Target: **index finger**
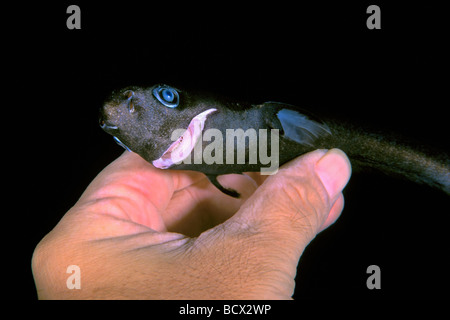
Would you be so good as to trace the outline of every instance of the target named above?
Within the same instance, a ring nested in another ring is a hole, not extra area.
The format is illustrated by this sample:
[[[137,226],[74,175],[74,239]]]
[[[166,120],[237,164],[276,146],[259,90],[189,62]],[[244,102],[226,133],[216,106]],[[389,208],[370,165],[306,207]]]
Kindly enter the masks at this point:
[[[76,206],[88,206],[92,209],[100,211],[104,210],[105,201],[108,205],[112,202],[120,202],[120,206],[123,210],[115,211],[120,218],[129,219],[148,226],[154,225],[156,221],[161,221],[160,215],[168,205],[174,193],[200,181],[207,178],[198,172],[181,172],[157,169],[135,153],[126,151],[103,170],[98,175],[90,184],[77,202]],[[130,216],[138,213],[139,216]],[[106,213],[111,214],[111,209]]]
[[[149,198],[158,198],[161,204],[169,200],[174,192],[185,188],[205,178],[205,176],[197,172],[185,172],[181,175],[174,171],[157,169],[135,153],[126,151],[97,175],[81,196],[79,201],[83,202],[106,197],[112,192],[115,194],[125,192],[122,185],[127,184],[135,190]],[[160,188],[153,188],[156,184]]]

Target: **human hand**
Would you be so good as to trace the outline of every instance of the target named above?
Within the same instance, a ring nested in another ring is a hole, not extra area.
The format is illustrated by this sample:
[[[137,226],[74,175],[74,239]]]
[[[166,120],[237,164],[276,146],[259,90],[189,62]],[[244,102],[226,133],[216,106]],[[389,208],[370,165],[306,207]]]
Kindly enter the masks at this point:
[[[265,179],[257,174],[250,174],[254,179],[244,175],[227,175],[219,178],[221,183],[238,191],[242,196],[237,200],[218,191],[203,174],[196,172],[157,169],[134,153],[126,152],[107,167],[93,180],[74,207],[70,209],[58,224],[38,245],[33,256],[32,267],[39,298],[45,299],[283,299],[292,297],[297,264],[304,249],[316,234],[334,222],[342,211],[344,203],[342,191],[352,173],[348,159],[342,151],[333,149],[329,151],[318,150],[304,155],[280,167],[278,173]],[[65,271],[70,264],[79,266],[81,273],[81,289],[69,290],[65,284],[69,275]]]

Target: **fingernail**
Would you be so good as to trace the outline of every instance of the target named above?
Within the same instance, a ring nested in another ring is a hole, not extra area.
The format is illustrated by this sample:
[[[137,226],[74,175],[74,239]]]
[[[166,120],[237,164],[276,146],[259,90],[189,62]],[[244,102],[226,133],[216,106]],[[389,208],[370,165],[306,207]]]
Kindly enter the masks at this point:
[[[351,166],[350,162],[348,158],[344,152],[338,149],[331,149],[316,163],[315,168],[316,173],[319,177],[327,191],[331,200],[337,197],[346,185],[351,175]]]

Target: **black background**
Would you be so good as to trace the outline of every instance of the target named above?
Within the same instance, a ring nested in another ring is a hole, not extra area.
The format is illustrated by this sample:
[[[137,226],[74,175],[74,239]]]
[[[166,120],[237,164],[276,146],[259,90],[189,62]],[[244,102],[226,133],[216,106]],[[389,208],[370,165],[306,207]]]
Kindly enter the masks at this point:
[[[389,130],[448,151],[448,77],[444,34],[439,13],[444,9],[432,4],[396,4],[375,1],[381,8],[382,30],[368,30],[366,25],[368,1],[348,4],[318,2],[314,5],[275,2],[254,6],[223,2],[200,5],[150,2],[144,5],[127,1],[111,4],[76,3],[81,7],[81,30],[67,30],[66,25],[68,2],[18,6],[8,11],[10,17],[4,50],[9,54],[6,63],[14,71],[8,77],[13,88],[3,93],[12,100],[4,105],[4,157],[8,163],[5,175],[11,174],[14,179],[8,179],[8,200],[13,202],[12,211],[5,214],[9,274],[8,283],[12,298],[36,299],[30,264],[34,247],[74,203],[98,172],[123,152],[98,126],[98,110],[107,94],[116,88],[132,84],[152,85],[159,82],[189,86],[255,102],[280,101],[342,118],[356,124]],[[339,298],[443,298],[448,286],[448,197],[439,191],[375,173],[354,174],[345,192],[346,208],[337,223],[317,236],[306,250],[300,261],[294,298],[316,299]],[[373,263],[381,268],[381,290],[368,290],[366,268]]]

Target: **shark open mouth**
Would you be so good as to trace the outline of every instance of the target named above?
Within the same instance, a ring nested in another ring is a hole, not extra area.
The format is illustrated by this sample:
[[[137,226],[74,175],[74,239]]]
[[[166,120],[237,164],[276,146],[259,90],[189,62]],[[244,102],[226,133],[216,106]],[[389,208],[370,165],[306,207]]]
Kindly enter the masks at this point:
[[[174,142],[168,148],[162,155],[159,159],[152,161],[152,164],[156,167],[162,169],[166,169],[177,163],[181,162],[189,156],[200,138],[208,115],[218,110],[213,108],[205,111],[199,114],[192,119],[188,127],[184,133]]]

